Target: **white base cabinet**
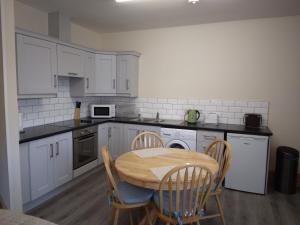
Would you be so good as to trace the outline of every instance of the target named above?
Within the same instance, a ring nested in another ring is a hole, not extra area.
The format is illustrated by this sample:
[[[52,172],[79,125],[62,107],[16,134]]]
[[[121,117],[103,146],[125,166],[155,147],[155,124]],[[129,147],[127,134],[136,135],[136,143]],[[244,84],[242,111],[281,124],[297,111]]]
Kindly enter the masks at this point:
[[[269,138],[264,136],[249,135],[235,134],[227,133],[227,140],[232,146],[232,161],[231,166],[226,176],[225,181],[225,187],[232,189],[249,192],[261,194],[266,194],[267,184],[268,157],[269,153],[268,148]]]
[[[127,124],[129,125],[124,125],[124,146],[126,146],[127,150],[130,151],[131,149],[131,144],[134,138],[139,134],[146,131],[152,132],[156,132],[156,133],[160,134],[160,127],[152,126],[137,125]]]
[[[219,139],[223,140],[224,138],[224,132],[208,131],[204,131],[201,130],[197,131],[197,152],[205,152],[209,144],[217,139]]]
[[[29,143],[29,150],[28,154],[29,162],[29,175],[30,179],[31,201],[36,199],[49,192],[59,186],[71,180],[73,175],[73,157],[72,136],[72,132],[34,141]]]

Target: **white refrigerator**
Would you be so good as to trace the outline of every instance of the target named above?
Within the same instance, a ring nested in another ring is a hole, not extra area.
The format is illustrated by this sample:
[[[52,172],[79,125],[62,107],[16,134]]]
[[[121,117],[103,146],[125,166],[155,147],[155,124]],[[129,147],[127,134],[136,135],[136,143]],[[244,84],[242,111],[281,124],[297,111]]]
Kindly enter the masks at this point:
[[[260,194],[265,194],[267,190],[267,186],[269,154],[269,137],[265,136],[251,135],[228,133],[227,136],[227,140],[232,146],[232,160],[231,165],[227,174],[225,178],[225,187],[236,190]]]

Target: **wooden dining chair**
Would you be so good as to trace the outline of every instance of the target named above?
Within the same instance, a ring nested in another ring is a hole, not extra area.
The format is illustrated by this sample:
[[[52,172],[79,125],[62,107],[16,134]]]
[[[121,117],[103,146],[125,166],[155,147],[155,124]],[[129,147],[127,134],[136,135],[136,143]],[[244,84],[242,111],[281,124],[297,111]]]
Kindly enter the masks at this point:
[[[149,148],[155,148],[164,147],[164,142],[161,138],[160,135],[154,132],[143,132],[139,134],[133,139],[133,140],[131,144],[131,150],[135,150]]]
[[[205,153],[212,157],[213,158],[217,161],[219,165],[219,169],[213,181],[212,188],[211,192],[209,196],[215,198],[218,210],[218,213],[204,216],[200,219],[206,219],[220,217],[223,225],[226,225],[224,216],[224,212],[222,208],[220,198],[222,191],[222,184],[224,180],[226,174],[230,166],[231,160],[231,146],[227,141],[221,140],[214,140],[208,147]],[[204,208],[206,212],[206,205]]]
[[[154,199],[156,214],[158,218],[167,224],[190,224],[195,223],[200,224],[199,220],[201,216],[200,211],[206,202],[210,192],[213,176],[210,169],[202,165],[196,164],[198,165],[188,165],[177,167],[169,171],[162,179],[159,186],[159,191],[155,192]]]
[[[113,173],[114,169],[112,158],[110,154],[107,146],[102,147],[102,155],[106,172],[106,177],[108,188],[108,192],[109,204],[113,207],[112,220],[112,224],[117,225],[119,216],[120,210],[133,210],[139,208],[144,208],[146,212],[147,219],[149,224],[152,225],[149,213],[148,206],[151,201],[153,194],[153,190],[138,187],[122,181],[117,182],[115,181],[120,179],[115,179],[116,173]],[[129,211],[130,224],[133,225],[133,219],[131,211]]]

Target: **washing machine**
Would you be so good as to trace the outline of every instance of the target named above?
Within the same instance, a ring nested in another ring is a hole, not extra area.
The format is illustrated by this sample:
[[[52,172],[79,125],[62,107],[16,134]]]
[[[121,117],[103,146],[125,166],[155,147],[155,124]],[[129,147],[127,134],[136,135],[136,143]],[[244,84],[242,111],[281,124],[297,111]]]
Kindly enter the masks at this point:
[[[165,144],[167,148],[176,148],[185,149],[189,150],[196,151],[196,131],[192,130],[179,129],[167,128],[161,128],[161,137],[164,141]]]

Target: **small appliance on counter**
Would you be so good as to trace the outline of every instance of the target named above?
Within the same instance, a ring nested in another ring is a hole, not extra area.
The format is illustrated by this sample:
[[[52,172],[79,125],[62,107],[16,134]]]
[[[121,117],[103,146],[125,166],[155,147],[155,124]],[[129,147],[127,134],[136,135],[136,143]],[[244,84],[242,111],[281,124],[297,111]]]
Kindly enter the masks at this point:
[[[81,102],[76,102],[76,105],[74,115],[74,120],[80,120],[80,114]]]
[[[244,115],[244,123],[246,128],[256,128],[256,129],[261,127],[262,125],[262,115],[260,114],[250,113],[248,113]]]
[[[90,106],[90,117],[93,118],[112,118],[116,116],[116,108],[115,104],[108,104],[104,105],[100,104],[93,104],[91,105]]]
[[[200,112],[198,110],[192,109],[190,109],[186,111],[184,118],[185,121],[191,124],[193,124],[197,123],[197,122],[200,117]]]
[[[204,123],[209,124],[218,124],[219,122],[219,117],[217,113],[209,113],[205,115],[205,118]]]

